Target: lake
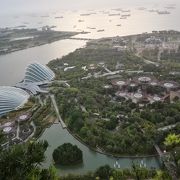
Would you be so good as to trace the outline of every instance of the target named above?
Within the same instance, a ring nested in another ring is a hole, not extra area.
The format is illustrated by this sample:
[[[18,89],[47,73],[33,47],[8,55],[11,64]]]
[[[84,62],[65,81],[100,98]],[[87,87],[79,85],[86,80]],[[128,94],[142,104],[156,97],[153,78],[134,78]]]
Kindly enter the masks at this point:
[[[154,157],[146,158],[119,158],[119,159],[109,156],[103,154],[97,153],[91,150],[87,147],[81,143],[70,134],[66,129],[62,129],[61,125],[59,124],[55,124],[50,127],[50,128],[46,129],[46,130],[40,138],[40,140],[47,140],[49,144],[48,150],[46,152],[46,157],[47,157],[46,161],[43,165],[45,168],[49,167],[49,165],[53,164],[52,155],[54,149],[58,147],[58,146],[68,142],[74,144],[76,144],[83,152],[83,163],[79,165],[65,167],[61,166],[56,166],[57,170],[58,168],[58,173],[62,175],[70,173],[77,173],[75,174],[81,173],[85,173],[89,171],[93,171],[97,169],[100,166],[108,164],[112,167],[113,167],[117,160],[121,168],[127,168],[131,167],[133,161],[134,162],[140,164],[142,164],[148,168],[159,168],[160,166],[158,159]]]
[[[77,0],[82,3],[81,9],[78,3],[72,5],[71,1],[64,2],[55,0],[54,3],[50,3],[50,8],[42,0],[36,1],[35,0],[29,1],[15,0],[13,1],[5,1],[1,3],[0,12],[0,23],[1,27],[6,27],[17,28],[21,26],[28,28],[36,28],[41,29],[44,25],[55,26],[54,30],[69,31],[88,31],[88,34],[78,35],[76,37],[96,38],[118,36],[137,34],[145,32],[150,32],[154,30],[167,30],[171,29],[176,30],[180,30],[180,23],[179,19],[180,5],[177,0],[171,1],[169,0],[164,2],[152,0],[147,2],[140,0],[131,1],[129,0],[125,1],[115,0],[110,1],[105,0],[101,0],[96,3],[89,0],[87,1]],[[64,56],[78,48],[84,47],[87,41],[67,40],[62,40],[53,43],[27,49],[0,56],[0,85],[13,85],[22,80],[24,76],[26,66],[31,63],[37,61],[43,64],[47,64],[50,60]],[[97,153],[89,149],[78,141],[66,130],[61,128],[60,124],[56,124],[45,130],[40,139],[46,139],[50,145],[46,153],[47,158],[44,167],[48,167],[52,162],[52,151],[58,146],[66,142],[70,142],[77,145],[83,152],[83,164],[70,167],[57,167],[60,174],[75,173],[83,173],[94,170],[101,165],[109,164],[112,168],[117,160],[121,168],[126,168],[131,166],[133,160],[144,165],[149,168],[152,167],[159,168],[159,161],[155,158],[138,158],[134,159],[130,158],[124,158],[116,159],[112,157]],[[169,11],[171,14],[158,14],[157,11]],[[122,8],[124,12],[115,10],[114,8]],[[122,15],[128,15],[127,18],[122,18]],[[174,8],[167,9],[168,6],[173,6]],[[39,3],[44,3],[42,8]],[[175,1],[176,5],[172,5]],[[40,6],[40,10],[36,8]]]

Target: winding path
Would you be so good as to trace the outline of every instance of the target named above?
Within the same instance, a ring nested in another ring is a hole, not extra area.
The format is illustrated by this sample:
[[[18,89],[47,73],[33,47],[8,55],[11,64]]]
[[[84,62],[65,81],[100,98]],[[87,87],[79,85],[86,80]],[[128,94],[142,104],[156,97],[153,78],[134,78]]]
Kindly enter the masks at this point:
[[[57,106],[57,105],[54,95],[50,94],[50,97],[52,101],[54,107],[58,120],[59,118],[59,122],[60,122],[63,129],[67,128],[66,124],[64,123],[60,115],[59,110]]]
[[[31,134],[25,141],[26,142],[31,138],[33,137],[36,131],[36,127],[33,121],[31,121],[30,125],[32,126],[34,130],[33,131]]]

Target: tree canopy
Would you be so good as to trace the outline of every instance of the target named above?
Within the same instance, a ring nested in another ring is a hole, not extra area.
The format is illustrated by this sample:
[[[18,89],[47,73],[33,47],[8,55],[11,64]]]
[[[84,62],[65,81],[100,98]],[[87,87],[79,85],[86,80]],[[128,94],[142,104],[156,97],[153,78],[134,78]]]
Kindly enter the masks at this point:
[[[164,144],[167,146],[173,146],[180,145],[180,135],[173,134],[169,134],[165,139]]]
[[[75,145],[70,144],[72,143],[64,143],[64,144],[56,148],[53,153],[53,158],[56,164],[65,165],[71,165],[76,164],[82,162],[83,158],[83,156],[82,151]]]
[[[36,167],[39,165],[45,160],[45,156],[44,153],[47,149],[48,145],[47,141],[41,141],[37,142],[28,142],[30,143],[16,145],[0,152],[0,179],[7,180],[11,179],[12,180],[23,179],[27,179],[27,178],[31,173],[35,171],[39,171],[40,170]]]

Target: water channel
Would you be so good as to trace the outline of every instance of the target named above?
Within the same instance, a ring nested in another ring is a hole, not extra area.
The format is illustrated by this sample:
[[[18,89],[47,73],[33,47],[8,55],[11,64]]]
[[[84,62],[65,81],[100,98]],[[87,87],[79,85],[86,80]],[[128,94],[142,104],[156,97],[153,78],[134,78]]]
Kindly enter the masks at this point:
[[[109,164],[112,168],[117,160],[118,164],[119,164],[119,168],[126,168],[131,167],[133,161],[140,163],[145,166],[149,168],[153,167],[155,168],[159,168],[159,163],[158,159],[154,157],[146,158],[123,158],[117,159],[113,157],[104,155],[93,151],[81,143],[72,136],[66,129],[62,129],[59,124],[53,124],[50,128],[46,129],[40,138],[48,141],[49,145],[50,145],[46,153],[46,160],[43,166],[45,167],[49,167],[49,165],[53,163],[52,158],[52,153],[55,148],[60,145],[66,142],[71,142],[69,143],[76,144],[83,152],[83,164],[70,167],[57,167],[60,174],[75,173],[83,173],[97,169],[97,168],[102,165]],[[32,62],[37,61],[43,64],[48,64],[49,60],[57,58],[67,54],[73,51],[78,48],[82,47],[87,43],[84,41],[67,40],[58,41],[50,44],[45,45],[11,53],[6,55],[0,56],[0,85],[13,85],[23,79],[25,67]]]
[[[154,157],[142,158],[119,158],[119,159],[109,156],[95,152],[87,147],[72,136],[66,129],[62,129],[61,125],[59,124],[54,124],[49,129],[48,127],[40,138],[40,140],[47,140],[49,144],[48,151],[47,149],[46,156],[46,160],[43,164],[44,167],[49,167],[49,165],[53,164],[52,156],[53,150],[63,143],[67,143],[68,142],[74,144],[76,144],[83,152],[83,162],[81,165],[77,165],[69,167],[56,166],[60,175],[71,173],[83,173],[97,169],[100,166],[107,164],[111,166],[112,167],[114,167],[114,163],[115,165],[117,160],[118,163],[120,168],[127,168],[131,167],[133,161],[134,162],[143,165],[146,167],[151,168],[151,167],[155,168],[159,168],[160,165],[158,159]]]

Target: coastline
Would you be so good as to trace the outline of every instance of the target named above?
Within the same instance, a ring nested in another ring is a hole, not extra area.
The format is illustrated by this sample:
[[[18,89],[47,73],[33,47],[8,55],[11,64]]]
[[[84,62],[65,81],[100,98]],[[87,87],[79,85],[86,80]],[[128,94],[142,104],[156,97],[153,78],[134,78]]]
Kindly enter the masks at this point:
[[[23,50],[28,49],[35,47],[38,47],[44,45],[53,43],[57,41],[72,39],[76,40],[77,39],[72,37],[80,34],[87,34],[90,32],[74,32],[68,31],[64,33],[75,33],[71,35],[67,35],[63,37],[59,36],[61,37],[56,37],[56,39],[53,38],[53,39],[47,42],[41,42],[38,44],[33,44],[29,46],[26,46],[15,49],[13,49],[7,52],[0,52],[0,56],[7,55],[7,54],[11,54],[11,53]],[[149,33],[147,34],[158,34],[158,33],[160,34],[163,33],[161,34],[168,33],[166,34],[171,33],[180,33],[179,31],[167,30],[168,31],[163,30],[165,31],[157,31]],[[136,37],[140,35],[146,35],[146,33],[139,33],[137,34],[132,34],[119,36],[119,37],[126,38]],[[92,43],[96,43],[96,41],[106,39],[111,39],[112,37],[108,36],[110,37],[104,37],[96,39],[90,39],[89,40],[86,44],[91,43],[91,40],[92,40]],[[87,41],[86,37],[85,39],[83,38],[76,38],[80,40],[84,40],[86,39]],[[49,63],[52,61],[47,62]],[[60,30],[59,32],[61,32]]]
[[[33,45],[28,47],[20,48],[15,50],[15,49],[6,53],[4,53],[0,54],[0,56],[11,54],[11,53],[20,51],[32,48],[42,46],[44,45],[53,43],[57,41],[66,40],[70,38],[71,37],[63,37],[65,38],[61,38],[51,41],[52,42],[47,42],[41,43],[37,45]]]
[[[66,31],[38,31],[37,29],[35,33],[34,31],[34,37],[33,39],[29,41],[28,39],[26,40],[21,40],[11,41],[10,37],[6,38],[10,41],[7,41],[6,46],[1,46],[0,47],[0,56],[6,55],[11,53],[27,49],[44,45],[49,44],[50,44],[57,41],[69,39],[73,39],[74,36],[81,34],[86,34],[90,32],[83,32],[85,31],[80,32]],[[23,29],[23,31],[27,32],[33,29]],[[19,36],[23,36],[24,34],[19,33]],[[8,44],[10,47],[6,49],[6,47]],[[24,43],[23,45],[22,47],[22,43]],[[47,36],[44,35],[47,34]],[[16,45],[15,46],[15,47],[12,46]],[[37,36],[36,34],[37,32]],[[1,41],[1,37],[0,39]],[[10,44],[11,43],[13,44]]]

